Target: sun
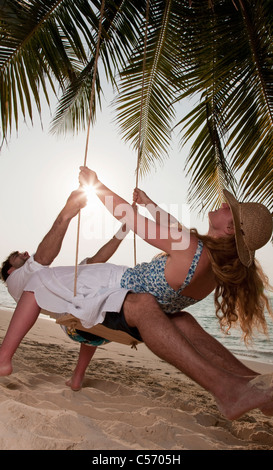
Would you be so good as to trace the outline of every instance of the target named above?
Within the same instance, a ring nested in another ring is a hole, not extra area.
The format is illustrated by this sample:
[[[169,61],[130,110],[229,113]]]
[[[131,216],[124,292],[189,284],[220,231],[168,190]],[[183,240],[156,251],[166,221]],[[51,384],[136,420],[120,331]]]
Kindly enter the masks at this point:
[[[85,213],[87,213],[91,211],[93,212],[98,206],[98,199],[97,194],[95,188],[91,185],[83,185],[82,187],[87,197],[87,203],[84,209],[83,209]]]

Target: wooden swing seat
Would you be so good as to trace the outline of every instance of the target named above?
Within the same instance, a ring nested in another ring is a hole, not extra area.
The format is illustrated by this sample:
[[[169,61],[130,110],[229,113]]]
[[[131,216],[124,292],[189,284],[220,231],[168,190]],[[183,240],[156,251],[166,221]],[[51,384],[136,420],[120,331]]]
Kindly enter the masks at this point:
[[[135,348],[137,344],[141,343],[135,338],[127,333],[120,330],[114,330],[107,327],[101,324],[98,324],[88,329],[83,327],[79,319],[70,314],[65,314],[56,319],[56,323],[60,325],[66,326],[67,328],[76,329],[81,331],[85,331],[101,337],[110,341],[131,346],[133,348]]]

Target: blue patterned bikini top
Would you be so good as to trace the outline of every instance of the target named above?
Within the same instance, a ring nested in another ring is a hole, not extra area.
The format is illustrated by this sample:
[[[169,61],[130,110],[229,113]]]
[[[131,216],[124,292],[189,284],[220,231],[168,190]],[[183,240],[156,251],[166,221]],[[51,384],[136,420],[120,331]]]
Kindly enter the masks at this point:
[[[201,240],[198,240],[198,245],[189,270],[185,280],[181,287],[177,290],[174,290],[167,282],[165,278],[165,267],[168,255],[165,254],[154,257],[151,262],[147,263],[145,262],[137,265],[133,268],[128,268],[122,276],[120,284],[122,288],[130,289],[136,293],[150,293],[156,297],[164,312],[169,313],[175,313],[199,301],[182,295],[180,294],[186,286],[188,286],[194,274],[203,250],[203,244]]]

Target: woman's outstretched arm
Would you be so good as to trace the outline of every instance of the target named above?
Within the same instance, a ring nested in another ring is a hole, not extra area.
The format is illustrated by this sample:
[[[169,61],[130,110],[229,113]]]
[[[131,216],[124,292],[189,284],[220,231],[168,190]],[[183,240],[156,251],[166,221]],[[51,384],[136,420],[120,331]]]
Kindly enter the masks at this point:
[[[156,222],[167,226],[171,226],[176,227],[182,231],[182,226],[178,220],[172,215],[163,209],[159,206],[142,190],[136,187],[133,194],[133,200],[136,204],[144,206],[148,211]]]
[[[127,227],[133,231],[139,236],[153,246],[170,254],[174,250],[178,250],[187,248],[189,241],[189,237],[186,229],[181,232],[176,225],[176,227],[167,226],[152,220],[139,214],[135,206],[131,205],[127,201],[107,187],[99,180],[95,172],[85,167],[80,167],[80,174],[79,178],[80,184],[92,184],[96,191],[98,197],[107,209],[116,219],[126,223]]]

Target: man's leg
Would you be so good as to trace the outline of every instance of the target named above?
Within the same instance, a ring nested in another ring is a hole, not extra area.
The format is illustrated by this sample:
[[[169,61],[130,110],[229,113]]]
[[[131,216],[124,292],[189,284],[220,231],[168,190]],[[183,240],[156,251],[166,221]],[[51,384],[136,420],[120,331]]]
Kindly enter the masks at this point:
[[[159,357],[173,365],[212,394],[216,401],[219,409],[228,419],[236,419],[251,409],[260,407],[272,401],[273,393],[273,387],[269,386],[261,388],[254,385],[249,387],[249,378],[241,377],[215,366],[208,360],[204,357],[169,319],[164,313],[154,298],[148,294],[128,294],[125,300],[123,309],[125,318],[130,327],[137,327],[146,345]]]
[[[33,292],[24,292],[21,297],[15,310],[0,349],[0,376],[10,375],[12,371],[12,358],[18,347],[21,341],[34,324],[36,321],[40,312],[40,308],[37,304]]]
[[[176,314],[170,315],[169,319],[205,358],[210,361],[216,366],[238,375],[255,377],[260,374],[248,368],[240,361],[226,348],[218,341],[204,330],[189,312],[179,312]]]
[[[81,389],[83,380],[84,378],[85,372],[97,348],[95,347],[97,346],[89,346],[83,343],[81,343],[79,356],[78,361],[76,367],[73,372],[71,379],[66,382],[66,385],[70,386],[73,391],[77,391]]]
[[[226,348],[218,341],[206,332],[193,317],[192,315],[187,312],[177,312],[179,313],[169,316],[170,320],[179,328],[181,332],[207,360],[211,361],[213,365],[224,369],[235,374],[248,377],[256,377],[260,375],[259,373],[247,367],[240,361]],[[261,407],[261,411],[268,416],[273,416],[273,401],[265,406]]]

